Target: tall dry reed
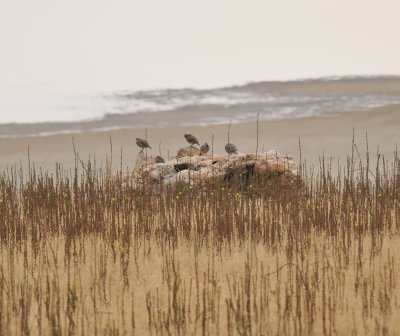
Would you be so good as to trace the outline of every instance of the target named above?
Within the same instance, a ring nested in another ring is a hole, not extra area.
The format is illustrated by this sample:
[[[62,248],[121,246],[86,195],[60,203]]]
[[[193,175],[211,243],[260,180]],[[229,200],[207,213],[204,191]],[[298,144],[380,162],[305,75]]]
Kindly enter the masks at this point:
[[[145,180],[137,187],[129,171],[113,171],[111,159],[99,167],[94,158],[83,163],[77,154],[75,169],[66,172],[59,164],[54,175],[30,165],[28,172],[12,167],[0,176],[0,335],[311,335],[395,335],[400,327],[399,285],[400,163],[396,152],[391,165],[379,156],[373,167],[368,160],[364,166],[358,158],[357,149],[354,145],[346,165],[333,176],[331,163],[322,158],[319,167],[300,166],[301,179],[271,177],[267,180],[254,174],[233,174],[230,180],[210,179],[192,187],[180,183],[165,189]]]

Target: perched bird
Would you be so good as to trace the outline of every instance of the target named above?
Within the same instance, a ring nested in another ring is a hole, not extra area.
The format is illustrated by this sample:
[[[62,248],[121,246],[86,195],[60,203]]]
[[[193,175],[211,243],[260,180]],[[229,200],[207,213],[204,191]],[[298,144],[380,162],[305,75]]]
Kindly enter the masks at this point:
[[[227,143],[225,146],[225,150],[229,155],[232,154],[237,154],[238,151],[236,146],[235,145],[231,143]]]
[[[160,156],[156,156],[155,159],[155,163],[165,163],[165,160]]]
[[[206,155],[209,151],[209,146],[207,142],[205,143],[200,148],[200,155]]]
[[[141,151],[142,153],[145,148],[149,148],[152,149],[147,141],[147,140],[139,138],[136,138],[136,142],[137,146],[141,148]]]
[[[200,145],[196,137],[191,134],[184,134],[184,136],[188,143],[192,146],[195,144],[199,145],[200,147]]]

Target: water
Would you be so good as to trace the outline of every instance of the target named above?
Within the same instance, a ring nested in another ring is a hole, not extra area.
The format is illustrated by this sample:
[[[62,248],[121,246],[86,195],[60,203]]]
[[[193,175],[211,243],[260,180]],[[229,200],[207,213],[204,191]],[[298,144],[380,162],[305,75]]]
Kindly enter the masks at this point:
[[[326,116],[333,112],[343,112],[357,110],[369,110],[389,105],[400,104],[400,95],[395,93],[374,92],[370,90],[363,92],[341,92],[325,90],[308,90],[309,81],[292,82],[271,82],[253,83],[248,85],[209,89],[164,89],[141,91],[117,90],[91,90],[83,88],[69,88],[53,86],[25,87],[0,87],[0,137],[18,137],[30,135],[44,135],[80,132],[90,130],[103,130],[145,127],[160,127],[172,125],[205,125],[229,123],[230,119],[234,123],[253,122],[260,112],[260,120],[270,120],[300,118],[312,116]],[[333,83],[340,84],[341,79],[322,79],[320,84]],[[293,90],[293,82],[297,86]]]

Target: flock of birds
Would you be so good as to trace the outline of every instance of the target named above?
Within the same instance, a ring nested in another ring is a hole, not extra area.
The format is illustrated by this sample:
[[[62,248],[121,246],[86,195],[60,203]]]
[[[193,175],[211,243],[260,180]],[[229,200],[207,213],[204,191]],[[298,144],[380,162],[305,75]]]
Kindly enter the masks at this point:
[[[200,145],[197,139],[194,135],[190,134],[184,134],[184,136],[186,140],[190,145],[192,147],[197,144],[200,148],[200,155],[206,155],[209,151],[209,146],[207,142],[200,146]],[[140,138],[136,138],[136,143],[139,148],[141,148],[142,153],[144,149],[148,148],[152,149],[147,140],[145,139]],[[233,154],[237,154],[238,151],[236,146],[235,145],[231,143],[227,143],[225,146],[225,150],[228,154],[229,155]],[[155,161],[157,163],[165,163],[165,160],[160,156],[156,156]]]

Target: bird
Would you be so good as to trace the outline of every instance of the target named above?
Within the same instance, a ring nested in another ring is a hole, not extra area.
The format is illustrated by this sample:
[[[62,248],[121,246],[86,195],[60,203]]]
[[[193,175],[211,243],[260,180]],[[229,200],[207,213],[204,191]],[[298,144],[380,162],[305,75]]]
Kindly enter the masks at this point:
[[[200,148],[200,155],[206,155],[209,151],[209,146],[207,142],[205,142],[204,145],[203,144]]]
[[[136,138],[136,142],[137,146],[141,148],[141,151],[142,153],[145,148],[149,148],[152,149],[147,141],[147,140],[139,138]]]
[[[232,154],[237,154],[238,151],[236,146],[235,145],[231,143],[227,143],[225,146],[225,150],[229,155]]]
[[[191,134],[184,134],[184,136],[188,143],[192,146],[195,144],[199,145],[200,147],[200,145],[196,137]]]
[[[165,160],[160,156],[156,156],[155,159],[155,163],[158,163],[156,164],[161,163],[165,163]]]

